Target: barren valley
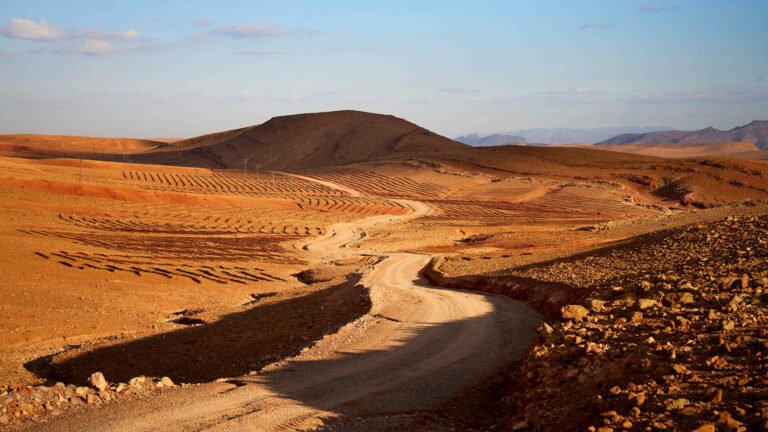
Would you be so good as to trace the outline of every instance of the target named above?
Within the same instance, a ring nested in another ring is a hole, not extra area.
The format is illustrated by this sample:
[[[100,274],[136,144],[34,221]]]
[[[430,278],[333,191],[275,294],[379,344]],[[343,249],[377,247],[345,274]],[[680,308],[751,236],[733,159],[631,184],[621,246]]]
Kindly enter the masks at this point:
[[[768,430],[768,314],[768,274],[763,266],[768,255],[768,165],[755,145],[734,142],[697,144],[682,151],[672,144],[604,148],[504,146],[473,148],[398,118],[354,110],[278,117],[260,125],[183,140],[144,140],[22,135],[0,137],[0,311],[0,428],[11,430],[596,430]]]

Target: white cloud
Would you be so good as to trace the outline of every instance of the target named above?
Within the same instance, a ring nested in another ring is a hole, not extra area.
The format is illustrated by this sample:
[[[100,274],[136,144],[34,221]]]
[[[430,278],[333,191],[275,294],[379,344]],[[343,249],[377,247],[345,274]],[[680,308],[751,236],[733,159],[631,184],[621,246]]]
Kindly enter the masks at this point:
[[[9,22],[0,32],[5,36],[10,38],[43,41],[51,41],[65,39],[69,37],[68,32],[51,26],[44,20],[37,22],[31,20],[20,18],[12,18]]]
[[[89,40],[140,40],[141,36],[138,31],[131,29],[120,32],[112,32],[99,29],[75,30],[69,30],[61,29],[51,26],[44,20],[37,22],[28,19],[20,18],[12,18],[4,28],[0,30],[0,34],[10,38],[40,41],[50,41],[80,39]]]
[[[286,34],[287,32],[283,27],[257,23],[251,23],[249,24],[242,24],[219,28],[212,31],[213,34],[230,36],[230,37],[243,39],[252,38],[258,38],[280,36]]]
[[[66,54],[82,54],[92,56],[100,56],[111,55],[129,48],[125,46],[116,46],[106,40],[88,39],[79,44],[71,46],[59,48],[56,52]]]
[[[591,21],[586,23],[581,26],[581,29],[586,30],[608,30],[613,28],[613,24],[605,22],[601,22]]]

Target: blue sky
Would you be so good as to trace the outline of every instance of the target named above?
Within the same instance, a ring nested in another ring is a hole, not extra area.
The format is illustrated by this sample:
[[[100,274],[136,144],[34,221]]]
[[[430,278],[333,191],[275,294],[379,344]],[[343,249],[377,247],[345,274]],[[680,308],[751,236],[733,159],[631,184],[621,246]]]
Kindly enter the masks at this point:
[[[768,0],[667,0],[395,1],[216,1],[194,0],[146,1],[84,1],[0,0],[0,133],[51,133],[108,136],[190,136],[260,123],[275,115],[343,109],[356,109],[398,115],[449,137],[468,132],[487,133],[537,127],[667,126],[690,129],[714,126],[727,129],[768,115]]]

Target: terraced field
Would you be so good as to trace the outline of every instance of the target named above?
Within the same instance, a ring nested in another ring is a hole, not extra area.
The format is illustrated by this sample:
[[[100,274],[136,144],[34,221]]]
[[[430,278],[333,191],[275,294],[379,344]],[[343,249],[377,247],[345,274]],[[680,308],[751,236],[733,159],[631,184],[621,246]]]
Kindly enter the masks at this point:
[[[299,197],[295,199],[300,209],[309,209],[326,212],[337,212],[350,213],[358,215],[403,215],[408,214],[411,210],[407,207],[393,200],[380,199],[357,197]]]
[[[536,198],[528,202],[542,212],[555,213],[563,211],[584,214],[590,213],[604,216],[611,219],[634,218],[656,214],[658,210],[631,204],[631,198],[619,199],[619,195],[584,187],[570,187],[566,186]]]
[[[190,219],[190,222],[153,220],[146,217],[136,218],[130,218],[111,216],[92,216],[68,214],[59,214],[60,219],[79,227],[104,231],[130,233],[181,234],[213,235],[220,234],[281,234],[297,236],[306,235],[315,235],[320,236],[325,234],[326,229],[320,226],[296,225],[286,223],[266,222],[240,215],[206,215],[199,218]]]
[[[251,235],[247,236],[217,236],[207,235],[203,236],[174,234],[170,235],[123,235],[74,231],[20,230],[24,234],[65,239],[84,246],[135,253],[148,258],[198,262],[203,261],[235,262],[240,261],[264,261],[280,264],[295,264],[303,262],[285,255],[284,250],[279,244],[298,236]]]
[[[577,223],[581,221],[591,221],[597,218],[628,217],[644,214],[654,214],[652,210],[608,200],[595,200],[601,210],[591,211],[582,206],[583,201],[574,197],[556,197],[551,201],[544,199],[533,202],[516,203],[512,202],[446,200],[428,200],[424,201],[437,210],[435,214],[421,218],[420,222],[429,221],[441,223],[464,222],[469,221],[477,225],[510,225],[518,223],[542,222],[547,220]]]
[[[35,252],[38,257],[48,260],[54,260],[66,267],[82,270],[101,270],[111,272],[127,272],[139,276],[152,274],[161,276],[168,279],[179,278],[185,278],[199,284],[205,281],[209,281],[221,284],[234,283],[242,284],[280,281],[285,283],[285,279],[271,275],[259,267],[195,265],[173,263],[169,262],[158,262],[153,258],[143,256],[121,255],[94,253],[59,251],[47,253]]]
[[[444,197],[449,191],[447,187],[432,183],[420,183],[406,177],[392,177],[368,171],[352,169],[335,169],[306,174],[307,176],[321,180],[336,183],[359,191],[366,195],[384,197],[421,198],[427,198]]]
[[[342,191],[325,186],[321,184],[278,173],[263,173],[257,177],[256,174],[233,170],[213,170],[210,175],[190,175],[158,173],[138,171],[123,171],[122,175],[124,179],[147,189],[168,191],[253,196],[261,196],[278,197],[296,195],[342,196],[346,194]]]
[[[272,173],[261,174],[257,179],[254,174],[231,170],[216,170],[210,176],[169,174],[133,171],[123,171],[123,179],[148,190],[219,195],[252,196],[293,201],[301,211],[307,209],[323,212],[335,212],[359,215],[405,215],[411,210],[395,201],[351,196],[342,190],[330,187],[317,182],[275,172],[273,179]],[[297,230],[303,234],[314,229]],[[360,183],[351,180],[351,184]]]

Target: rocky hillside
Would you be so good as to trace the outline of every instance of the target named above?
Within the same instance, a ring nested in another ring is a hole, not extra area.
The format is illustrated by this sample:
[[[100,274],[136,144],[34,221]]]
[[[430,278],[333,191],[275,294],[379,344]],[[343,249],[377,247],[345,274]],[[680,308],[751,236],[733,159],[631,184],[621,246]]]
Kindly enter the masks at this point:
[[[655,430],[764,430],[768,425],[768,271],[764,265],[768,256],[768,216],[728,219],[714,224],[694,226],[649,242],[641,242],[631,247],[519,272],[527,277],[583,287],[592,293],[584,304],[569,305],[562,307],[562,320],[544,330],[541,342],[530,354],[525,365],[524,386],[526,390],[519,401],[517,421],[525,421],[538,430],[561,430],[576,420],[585,427],[625,429],[650,427]]]
[[[571,258],[514,270],[478,287],[525,300],[553,319],[540,329],[540,337],[522,364],[511,365],[505,376],[497,377],[493,383],[494,398],[502,404],[493,412],[504,411],[508,418],[493,421],[500,429],[545,431],[586,430],[608,432],[623,430],[698,431],[768,431],[768,268],[768,215],[731,217],[716,223],[702,224],[636,238],[632,243]],[[437,281],[450,286],[462,286],[459,279]],[[550,304],[536,301],[548,292]],[[472,426],[491,427],[479,420]],[[540,287],[532,298],[530,286]],[[548,312],[559,310],[559,318]]]

